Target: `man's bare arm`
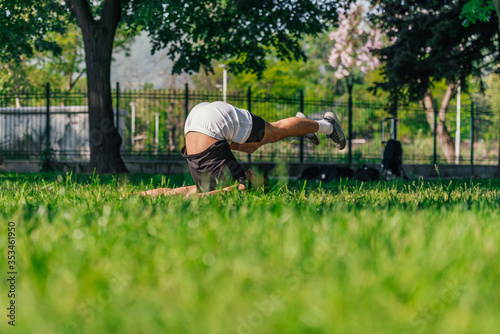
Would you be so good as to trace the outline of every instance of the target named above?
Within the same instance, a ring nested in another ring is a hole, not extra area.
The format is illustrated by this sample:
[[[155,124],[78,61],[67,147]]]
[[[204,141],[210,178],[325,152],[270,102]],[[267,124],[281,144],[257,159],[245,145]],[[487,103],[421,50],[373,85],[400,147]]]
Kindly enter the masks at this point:
[[[176,188],[159,188],[141,192],[140,195],[144,197],[144,196],[148,196],[153,197],[164,195],[162,196],[169,196],[182,195],[186,196],[195,194],[197,193],[197,189],[195,185],[191,186],[188,186]]]
[[[230,192],[236,189],[239,191],[243,191],[247,189],[245,185],[241,184],[231,186],[218,190],[214,190],[209,192],[203,193],[198,193],[197,187],[195,185],[191,186],[181,187],[173,189],[171,188],[159,188],[141,192],[140,195],[144,197],[149,196],[149,197],[166,196],[171,196],[182,195],[186,197],[197,194],[200,198],[201,197],[209,196],[225,192]]]
[[[156,196],[163,195],[172,191],[174,189],[170,188],[156,188],[158,189],[146,190],[148,191],[143,191],[138,195],[142,196],[150,196],[154,197]]]
[[[209,196],[219,194],[219,193],[230,192],[237,188],[238,191],[242,191],[247,190],[246,186],[243,184],[238,184],[231,186],[223,188],[224,189],[210,191],[210,192],[203,193],[199,193],[198,196],[201,197]]]

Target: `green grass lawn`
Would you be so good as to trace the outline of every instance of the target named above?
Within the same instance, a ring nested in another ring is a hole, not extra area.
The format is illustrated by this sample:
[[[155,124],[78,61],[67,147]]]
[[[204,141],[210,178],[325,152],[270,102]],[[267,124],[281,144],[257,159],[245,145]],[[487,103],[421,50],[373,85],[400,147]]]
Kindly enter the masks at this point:
[[[121,178],[58,174],[0,174],[1,276],[7,277],[8,221],[16,222],[16,328],[7,324],[9,282],[3,278],[0,283],[1,333],[77,334],[82,333],[497,333],[500,326],[500,253],[500,182],[496,180],[383,182],[367,184],[342,181],[325,185],[274,181],[272,190],[266,194],[259,190],[198,199],[164,198],[144,199],[129,193],[163,185],[182,185],[184,177],[138,176]]]

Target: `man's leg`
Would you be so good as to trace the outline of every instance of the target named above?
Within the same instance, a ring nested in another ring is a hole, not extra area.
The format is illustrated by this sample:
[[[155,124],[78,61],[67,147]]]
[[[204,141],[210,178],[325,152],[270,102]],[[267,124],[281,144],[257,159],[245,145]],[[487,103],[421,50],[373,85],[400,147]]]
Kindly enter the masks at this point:
[[[273,143],[291,137],[296,137],[318,131],[319,125],[317,121],[295,117],[291,117],[270,123],[266,121],[265,124],[265,133],[263,139],[259,142],[239,144],[234,142],[231,146],[231,149],[241,151],[248,153],[253,153],[261,146],[269,143]]]
[[[340,150],[344,149],[346,145],[346,135],[336,115],[332,112],[326,112],[322,120],[317,121],[296,117],[292,117],[284,119],[271,123],[265,121],[265,133],[263,139],[258,142],[240,144],[234,143],[231,145],[231,149],[242,151],[248,153],[253,153],[261,146],[269,143],[273,143],[289,137],[297,137],[316,132],[326,134],[326,137],[332,140],[337,148]]]

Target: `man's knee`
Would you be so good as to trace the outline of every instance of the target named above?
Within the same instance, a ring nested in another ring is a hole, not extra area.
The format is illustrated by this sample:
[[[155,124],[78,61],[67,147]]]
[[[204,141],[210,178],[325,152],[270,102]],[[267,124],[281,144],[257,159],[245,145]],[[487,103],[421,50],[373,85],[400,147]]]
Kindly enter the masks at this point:
[[[280,140],[281,139],[276,132],[274,128],[275,127],[270,126],[267,130],[266,128],[266,133],[262,141],[261,140],[261,145],[267,144],[270,143],[274,143]]]
[[[245,148],[245,153],[251,154],[255,152],[260,146],[258,143],[251,143],[253,144],[248,144]]]

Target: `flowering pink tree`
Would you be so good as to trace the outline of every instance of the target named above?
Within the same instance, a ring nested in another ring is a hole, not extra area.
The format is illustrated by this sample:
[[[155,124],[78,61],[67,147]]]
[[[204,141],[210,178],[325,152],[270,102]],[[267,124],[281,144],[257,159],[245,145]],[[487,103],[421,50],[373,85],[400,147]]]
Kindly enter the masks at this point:
[[[364,7],[360,4],[353,4],[347,12],[339,15],[339,25],[338,29],[330,33],[330,39],[335,43],[330,55],[329,60],[330,65],[335,69],[335,77],[338,79],[346,78],[349,98],[348,103],[348,162],[352,164],[352,89],[354,76],[365,74],[369,71],[374,69],[380,64],[379,59],[372,54],[372,50],[379,49],[382,47],[382,32],[378,29],[372,27],[364,15]]]
[[[330,33],[330,39],[335,43],[330,55],[329,60],[330,65],[336,69],[335,76],[339,79],[351,77],[355,75],[365,74],[379,66],[380,63],[378,58],[372,54],[372,50],[380,49],[383,45],[382,40],[382,31],[370,25],[364,14],[364,9],[362,5],[358,4],[353,4],[348,12],[339,15],[339,26],[337,30]]]

